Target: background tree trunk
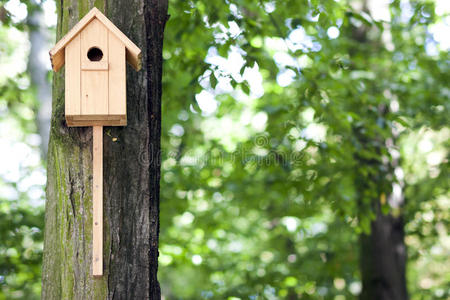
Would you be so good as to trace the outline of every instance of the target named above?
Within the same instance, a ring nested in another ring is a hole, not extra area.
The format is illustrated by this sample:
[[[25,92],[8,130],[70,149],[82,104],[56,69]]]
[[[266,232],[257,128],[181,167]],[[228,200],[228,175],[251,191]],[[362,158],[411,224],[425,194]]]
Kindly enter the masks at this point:
[[[406,277],[405,273],[406,261],[406,248],[404,242],[404,238],[403,221],[401,216],[396,217],[391,214],[386,215],[382,214],[378,205],[377,214],[376,218],[371,224],[371,233],[368,235],[362,234],[360,238],[361,242],[361,268],[363,288],[361,299],[386,300],[403,300],[408,299],[406,287]]]
[[[138,0],[123,1],[115,0],[96,0],[95,5],[131,39],[141,48],[143,68],[139,73],[127,66],[127,105],[128,127],[104,127],[104,276],[93,279],[91,265],[92,245],[92,127],[67,128],[64,117],[64,69],[54,74],[52,115],[48,159],[48,172],[42,294],[42,299],[160,299],[160,290],[157,278],[159,219],[160,137],[161,125],[161,89],[163,32],[167,16],[167,1],[154,0],[150,1]],[[58,40],[92,8],[94,1],[57,0],[58,12],[57,36]]]
[[[371,168],[377,171],[368,176],[361,174],[356,179],[359,197],[360,215],[364,215],[371,211],[375,217],[370,223],[370,233],[361,233],[360,238],[360,267],[362,283],[362,291],[360,299],[365,300],[408,300],[406,281],[406,265],[407,255],[404,240],[404,227],[401,209],[404,203],[402,179],[396,176],[395,169],[399,167],[399,154],[396,148],[395,142],[397,135],[395,128],[390,128],[390,136],[386,138],[376,134],[371,135],[363,132],[370,132],[370,129],[358,128],[354,127],[354,131],[356,140],[362,149],[373,148],[369,151],[379,154],[380,159],[367,159],[356,154],[355,159],[362,168]],[[364,25],[354,27],[351,38],[358,43],[358,47],[350,50],[350,57],[358,51],[366,53],[370,56],[370,51],[376,51],[382,41],[378,39],[371,39],[368,34],[369,28]],[[371,119],[376,126],[387,127],[386,118],[389,112],[389,106],[380,103],[376,112]],[[369,0],[363,0],[361,11],[371,14],[368,8]],[[385,146],[391,156],[383,161],[381,151]],[[382,205],[389,206],[390,210],[387,214],[382,211]],[[380,93],[375,84],[372,91],[373,94]]]
[[[399,168],[399,155],[395,148],[395,141],[397,135],[394,127],[391,131],[392,135],[387,139],[381,139],[380,146],[385,145],[391,156],[390,160],[385,162],[379,161],[360,161],[367,164],[377,165],[379,172],[373,179],[381,191],[379,197],[373,197],[370,204],[375,214],[375,218],[370,225],[370,234],[360,234],[360,265],[363,288],[361,296],[362,300],[404,300],[408,299],[406,280],[406,265],[407,257],[406,246],[404,242],[404,225],[401,210],[404,203],[403,186],[403,179],[396,176],[395,170]],[[370,184],[360,183],[360,195],[369,194],[363,188],[370,189]],[[388,184],[389,196],[385,197],[381,187],[387,183],[385,178],[390,178]],[[382,212],[382,204],[389,206],[390,211],[386,214]],[[380,115],[384,117],[387,107],[380,110]]]
[[[35,0],[31,0],[32,5],[28,6],[28,12],[27,23],[29,27],[30,52],[29,55],[28,66],[31,82],[36,91],[36,95],[39,102],[39,109],[37,115],[37,125],[39,133],[41,137],[41,152],[44,159],[46,158],[49,139],[49,132],[51,113],[51,87],[47,77],[48,71],[45,65],[43,64],[42,59],[47,52],[49,41],[49,33],[44,23],[44,15],[41,7]]]

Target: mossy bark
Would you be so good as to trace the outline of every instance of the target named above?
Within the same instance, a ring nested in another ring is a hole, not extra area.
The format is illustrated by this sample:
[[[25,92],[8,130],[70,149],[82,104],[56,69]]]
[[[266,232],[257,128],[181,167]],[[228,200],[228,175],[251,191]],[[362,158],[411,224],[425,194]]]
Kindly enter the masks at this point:
[[[139,73],[127,66],[127,105],[128,125],[124,127],[104,127],[104,254],[104,275],[98,279],[92,276],[92,127],[72,128],[67,127],[64,116],[64,69],[54,73],[52,115],[48,156],[48,172],[42,294],[42,299],[160,299],[160,291],[157,279],[158,239],[159,231],[159,202],[161,103],[162,48],[164,27],[167,17],[167,1],[120,0],[100,0],[90,1],[58,0],[58,13],[57,38],[58,40],[95,5],[141,48],[143,68]]]

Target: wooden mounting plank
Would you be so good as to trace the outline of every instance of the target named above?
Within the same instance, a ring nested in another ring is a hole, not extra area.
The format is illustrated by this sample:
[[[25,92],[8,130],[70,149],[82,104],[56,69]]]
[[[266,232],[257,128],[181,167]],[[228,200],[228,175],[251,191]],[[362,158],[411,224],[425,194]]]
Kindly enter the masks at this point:
[[[103,276],[103,126],[93,126],[93,246],[92,257],[93,259],[92,264],[93,276]]]

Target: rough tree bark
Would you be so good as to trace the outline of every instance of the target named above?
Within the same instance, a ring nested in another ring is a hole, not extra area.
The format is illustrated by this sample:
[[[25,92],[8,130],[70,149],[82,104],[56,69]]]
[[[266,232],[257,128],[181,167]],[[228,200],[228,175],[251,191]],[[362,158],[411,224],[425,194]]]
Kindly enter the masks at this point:
[[[57,36],[58,40],[95,5],[142,49],[143,70],[137,72],[127,66],[127,105],[128,127],[104,127],[104,275],[100,278],[92,278],[92,244],[92,128],[67,128],[64,117],[64,70],[54,74],[52,115],[48,159],[48,170],[42,299],[160,299],[160,288],[157,279],[159,220],[159,203],[161,104],[162,49],[164,28],[167,17],[167,1],[155,0],[132,0],[128,1],[112,0],[58,0],[58,15]]]

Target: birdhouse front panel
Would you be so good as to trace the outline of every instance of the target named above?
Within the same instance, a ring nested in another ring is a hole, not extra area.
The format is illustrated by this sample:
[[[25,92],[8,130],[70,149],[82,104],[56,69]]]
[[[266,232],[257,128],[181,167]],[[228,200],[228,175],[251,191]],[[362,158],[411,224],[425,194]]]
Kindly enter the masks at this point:
[[[81,64],[81,115],[89,116],[92,115],[108,115],[108,39],[108,31],[97,19],[93,19],[80,34]]]
[[[69,126],[91,126],[97,123],[107,126],[126,126],[126,56],[124,43],[95,17],[84,29],[69,42],[65,49],[66,71],[66,119]]]

